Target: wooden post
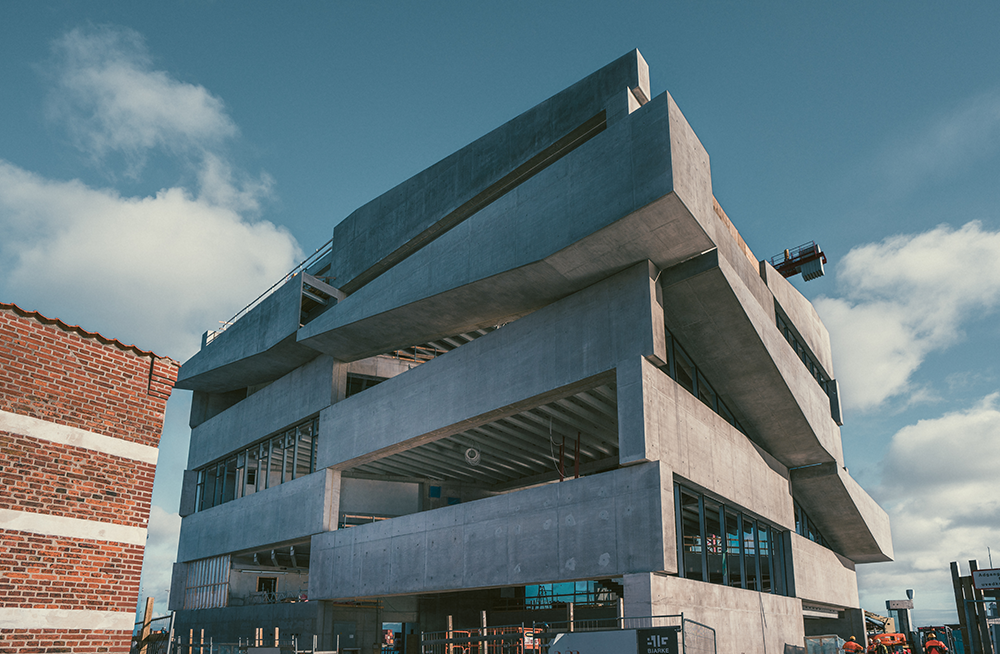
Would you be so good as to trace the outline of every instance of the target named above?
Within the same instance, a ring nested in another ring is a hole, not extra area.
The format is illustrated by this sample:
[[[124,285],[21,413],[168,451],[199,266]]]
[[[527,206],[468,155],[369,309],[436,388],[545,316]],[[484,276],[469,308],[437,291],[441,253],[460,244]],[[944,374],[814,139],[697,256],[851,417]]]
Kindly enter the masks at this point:
[[[980,636],[983,654],[994,654],[989,625],[987,621],[987,612],[982,591],[976,589],[973,584],[973,599],[976,600],[975,607],[978,622],[980,629]],[[969,560],[970,572],[970,582],[975,571],[978,571],[978,560]]]
[[[969,624],[969,633],[970,637],[969,646],[969,650],[971,654],[982,654],[983,650],[977,608],[976,604],[972,601],[974,597],[972,585],[972,575],[961,579],[966,608],[967,617]]]
[[[203,627],[200,631],[199,654],[204,654],[204,630]]]
[[[569,633],[574,631],[574,603],[570,601],[567,605],[568,629]]]
[[[140,635],[140,654],[147,654],[147,643],[150,631],[150,625],[154,602],[154,597],[147,597],[143,620],[143,626]]]
[[[453,615],[447,615],[446,620],[447,629],[446,634],[446,639],[450,641],[453,637]],[[448,642],[445,647],[446,654],[453,654],[453,646],[451,642]]]
[[[623,598],[619,597],[617,601],[617,609],[618,629],[624,629],[624,602]]]
[[[965,601],[959,567],[957,562],[950,562],[957,612],[958,614],[963,643],[967,643],[971,646],[969,623],[968,608]]]
[[[276,626],[274,629],[274,647],[279,647],[279,627]]]
[[[193,628],[189,630],[189,639],[188,654],[193,654],[194,635],[193,637],[194,632]]]

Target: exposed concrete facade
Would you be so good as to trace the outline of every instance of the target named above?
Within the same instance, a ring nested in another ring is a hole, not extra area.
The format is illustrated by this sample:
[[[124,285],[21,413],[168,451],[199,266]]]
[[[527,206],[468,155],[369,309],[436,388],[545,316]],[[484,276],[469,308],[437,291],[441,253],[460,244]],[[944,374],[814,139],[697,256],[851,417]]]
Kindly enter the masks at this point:
[[[323,648],[355,625],[359,647],[373,646],[381,621],[443,631],[448,614],[457,629],[477,627],[480,609],[492,625],[551,618],[537,593],[579,589],[573,601],[613,614],[622,598],[626,615],[647,616],[680,613],[716,628],[720,652],[801,644],[803,635],[828,626],[846,636],[860,614],[854,564],[892,559],[888,518],[844,468],[830,340],[812,305],[766,263],[757,261],[713,196],[709,157],[668,93],[651,98],[647,64],[633,51],[357,210],[336,226],[331,245],[182,367],[178,387],[195,390],[179,558],[170,607],[181,611],[181,626],[221,628],[220,615],[237,610],[247,633],[215,634],[216,641],[248,635],[276,620],[264,607],[236,606],[281,599],[281,575],[308,579],[308,600],[316,609],[295,609],[300,637],[317,635]],[[255,569],[262,581],[248,594],[244,577]],[[240,569],[240,583],[219,572]]]

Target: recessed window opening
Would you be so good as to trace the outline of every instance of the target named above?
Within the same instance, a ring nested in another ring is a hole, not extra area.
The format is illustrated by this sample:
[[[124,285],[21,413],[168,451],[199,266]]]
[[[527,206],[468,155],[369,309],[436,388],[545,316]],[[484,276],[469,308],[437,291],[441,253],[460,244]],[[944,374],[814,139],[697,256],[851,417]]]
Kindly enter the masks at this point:
[[[794,502],[795,518],[795,525],[796,533],[828,549],[832,549],[826,540],[798,502]]]
[[[697,491],[674,484],[679,572],[683,578],[774,594],[787,595],[784,567],[784,541],[778,528],[742,512],[739,508],[705,496]]]
[[[370,388],[386,380],[387,378],[352,373],[348,373],[347,378],[346,397],[350,397]]]
[[[791,327],[790,321],[782,316],[780,312],[776,311],[776,323],[778,328],[801,361],[826,394],[830,394],[830,379],[811,352],[802,342]]]
[[[660,368],[681,386],[722,417],[738,430],[745,434],[746,432],[723,402],[718,397],[708,380],[701,372],[676,339],[667,331],[666,333],[668,364]]]
[[[196,511],[204,510],[281,484],[314,472],[316,463],[318,420],[315,418],[291,428],[278,435],[251,445],[197,470]]]

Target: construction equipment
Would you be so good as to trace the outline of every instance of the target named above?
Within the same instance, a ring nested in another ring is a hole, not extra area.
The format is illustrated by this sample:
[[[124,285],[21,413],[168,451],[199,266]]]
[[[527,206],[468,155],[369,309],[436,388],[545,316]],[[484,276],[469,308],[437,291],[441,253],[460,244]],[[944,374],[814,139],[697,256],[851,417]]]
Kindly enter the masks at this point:
[[[804,281],[810,281],[826,274],[822,265],[827,262],[826,256],[814,240],[793,248],[784,250],[782,254],[776,255],[768,261],[785,279],[801,272]]]

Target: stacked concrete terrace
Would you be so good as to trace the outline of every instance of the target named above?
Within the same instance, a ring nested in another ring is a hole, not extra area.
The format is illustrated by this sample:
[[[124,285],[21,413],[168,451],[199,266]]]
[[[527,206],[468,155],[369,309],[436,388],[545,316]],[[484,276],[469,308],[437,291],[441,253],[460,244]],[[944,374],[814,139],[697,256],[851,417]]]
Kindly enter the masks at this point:
[[[841,448],[839,403],[828,334],[810,304],[767,263],[757,261],[713,196],[709,157],[669,93],[651,97],[647,64],[634,50],[360,208],[336,226],[330,246],[184,364],[177,386],[195,391],[177,584],[184,588],[187,566],[215,557],[258,561],[291,547],[304,559],[310,599],[409,598],[402,621],[433,625],[444,609],[427,610],[422,601],[436,593],[489,592],[576,580],[599,580],[622,597],[627,614],[648,615],[677,608],[710,621],[718,616],[704,591],[685,609],[685,584],[760,591],[766,574],[778,620],[764,638],[788,642],[809,629],[803,618],[825,615],[850,627],[858,608],[853,564],[892,558],[887,516],[846,472]],[[742,572],[713,573],[706,540],[727,521],[705,517],[705,506],[722,504],[738,524],[760,522],[753,553],[735,537]],[[693,524],[681,500],[699,496]],[[768,550],[767,573],[760,567],[767,539],[783,543]],[[276,441],[287,452],[276,470],[274,466]],[[173,608],[183,608],[183,592],[175,590]],[[240,528],[251,514],[258,529]],[[308,423],[308,442],[295,440]]]

